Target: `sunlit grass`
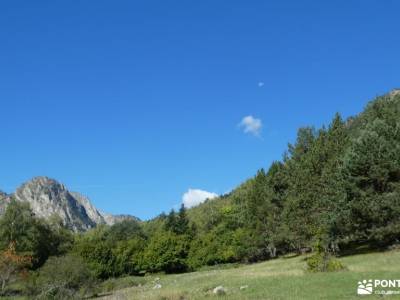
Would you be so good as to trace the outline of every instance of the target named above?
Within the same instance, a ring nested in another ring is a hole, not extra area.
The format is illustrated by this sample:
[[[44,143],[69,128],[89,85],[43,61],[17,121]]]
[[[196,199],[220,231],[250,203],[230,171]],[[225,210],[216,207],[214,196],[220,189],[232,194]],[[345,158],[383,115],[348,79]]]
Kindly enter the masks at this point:
[[[174,275],[160,275],[147,277],[143,285],[119,290],[107,296],[101,298],[106,299],[144,299],[155,300],[168,299],[172,300],[195,299],[211,299],[211,298],[240,300],[247,299],[361,299],[356,294],[357,282],[362,279],[389,279],[400,279],[400,251],[366,254],[345,257],[340,259],[348,270],[334,273],[323,273],[311,274],[306,271],[304,256],[289,258],[282,258],[261,263],[234,268],[210,270]],[[224,286],[228,293],[224,296],[216,296],[212,293],[212,289],[220,285]],[[157,281],[163,286],[159,289],[153,289]],[[365,296],[369,299],[381,299],[381,296]],[[400,298],[399,296],[388,296],[385,298],[396,299]],[[241,291],[240,286],[249,286]]]

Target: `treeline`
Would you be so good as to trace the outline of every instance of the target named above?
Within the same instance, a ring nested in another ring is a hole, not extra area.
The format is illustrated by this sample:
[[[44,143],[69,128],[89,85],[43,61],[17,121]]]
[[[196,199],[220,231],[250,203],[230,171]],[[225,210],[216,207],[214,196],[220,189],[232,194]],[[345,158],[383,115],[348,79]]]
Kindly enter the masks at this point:
[[[149,272],[186,272],[208,265],[239,262],[254,262],[271,258],[287,253],[317,250],[334,255],[356,250],[362,247],[368,249],[386,247],[398,242],[400,235],[400,96],[398,92],[376,98],[360,115],[344,120],[337,114],[328,126],[317,130],[311,127],[300,128],[295,143],[290,145],[282,160],[272,163],[268,170],[260,169],[255,176],[230,193],[186,211],[183,206],[178,212],[172,211],[147,222],[125,221],[111,227],[101,226],[84,234],[72,235],[54,220],[52,226],[29,214],[29,208],[16,203],[11,204],[0,221],[0,244],[3,250],[11,243],[15,243],[18,253],[29,252],[33,257],[31,269],[40,268],[50,256],[71,255],[81,260],[95,278],[103,279],[125,275],[143,275]]]
[[[344,120],[337,114],[328,126],[317,130],[311,127],[301,128],[298,132],[296,142],[290,145],[282,160],[273,163],[267,171],[262,169],[251,179],[222,199],[210,201],[188,212],[192,220],[197,226],[198,231],[189,255],[188,262],[190,267],[239,261],[251,262],[272,258],[284,253],[310,251],[320,247],[326,252],[336,255],[359,249],[381,248],[398,242],[400,235],[400,94],[393,93],[378,98],[367,106],[364,112],[355,117]]]

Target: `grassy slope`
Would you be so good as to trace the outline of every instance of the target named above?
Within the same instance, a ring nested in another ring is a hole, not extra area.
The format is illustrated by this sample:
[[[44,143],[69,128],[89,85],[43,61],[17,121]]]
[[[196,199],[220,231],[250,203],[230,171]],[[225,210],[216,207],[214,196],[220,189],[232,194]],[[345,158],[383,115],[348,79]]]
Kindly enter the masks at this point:
[[[117,291],[112,295],[101,298],[104,299],[177,299],[209,299],[213,298],[242,300],[247,299],[337,299],[377,299],[383,297],[375,296],[356,296],[357,281],[364,279],[400,279],[400,251],[390,251],[392,252],[365,254],[342,258],[341,260],[349,270],[335,273],[327,273],[311,274],[304,271],[305,267],[304,257],[282,258],[252,265],[248,265],[230,269],[201,271],[186,274],[153,276],[146,279],[147,283],[139,287],[128,288]],[[226,296],[216,296],[212,294],[212,288],[222,285],[229,290]],[[153,289],[155,277],[160,277],[161,289]],[[400,299],[400,297],[392,295],[384,298],[395,299]],[[248,285],[247,289],[240,291],[239,287]]]

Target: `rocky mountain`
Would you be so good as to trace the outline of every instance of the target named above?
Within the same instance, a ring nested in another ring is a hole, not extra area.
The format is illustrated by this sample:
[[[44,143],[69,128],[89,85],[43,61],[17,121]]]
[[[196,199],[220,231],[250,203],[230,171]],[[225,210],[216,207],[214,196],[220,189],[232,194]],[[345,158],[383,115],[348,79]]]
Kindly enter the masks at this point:
[[[103,224],[112,225],[116,223],[120,222],[124,220],[133,219],[134,219],[138,221],[140,220],[130,215],[114,215],[98,211],[93,205],[88,198],[76,192],[70,192],[73,196],[74,198],[78,200],[78,202],[82,204],[86,210],[91,220],[95,221],[96,224]]]
[[[114,215],[106,213],[102,213],[103,216],[106,224],[111,225],[121,222],[125,220],[131,220],[133,219],[139,222],[140,222],[140,219],[131,215],[123,214]]]
[[[29,203],[34,213],[39,217],[48,218],[54,215],[59,216],[65,225],[69,228],[75,231],[84,231],[94,227],[100,224],[112,225],[125,219],[137,219],[131,216],[124,217],[103,213],[96,209],[92,204],[88,198],[78,193],[69,191],[64,185],[53,179],[46,177],[35,177],[18,188],[13,195],[16,200]],[[0,215],[3,211],[10,200],[11,196],[1,192],[0,195]]]

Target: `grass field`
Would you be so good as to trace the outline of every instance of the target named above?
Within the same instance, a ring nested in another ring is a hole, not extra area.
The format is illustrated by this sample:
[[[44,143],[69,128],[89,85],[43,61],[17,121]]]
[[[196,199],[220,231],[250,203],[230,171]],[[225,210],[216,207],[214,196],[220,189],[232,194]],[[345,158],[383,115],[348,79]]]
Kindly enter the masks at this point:
[[[400,296],[392,295],[373,295],[357,296],[357,281],[365,279],[400,279],[400,251],[391,251],[387,252],[366,254],[345,257],[340,259],[348,270],[332,273],[322,273],[312,274],[305,271],[305,265],[304,256],[278,259],[256,264],[240,266],[235,268],[202,271],[176,275],[155,275],[139,279],[133,277],[122,279],[126,282],[139,280],[140,286],[121,289],[99,298],[104,300],[111,299],[146,299],[153,300],[213,299],[231,299],[235,300],[256,299],[280,299],[284,300],[297,299],[400,299]],[[226,295],[220,296],[214,295],[211,290],[220,285],[227,289]],[[157,289],[153,289],[158,282],[162,287]],[[241,291],[240,286],[249,286]],[[114,282],[118,286],[118,281]]]

